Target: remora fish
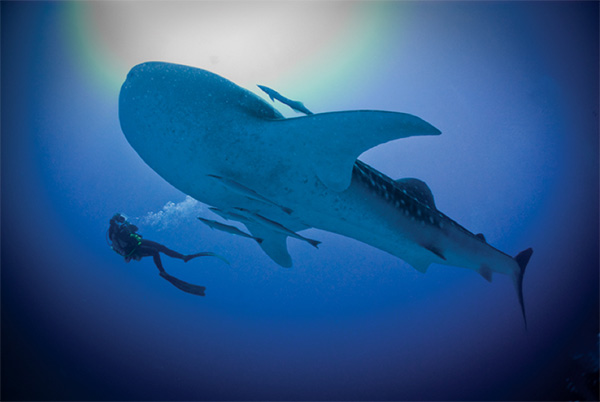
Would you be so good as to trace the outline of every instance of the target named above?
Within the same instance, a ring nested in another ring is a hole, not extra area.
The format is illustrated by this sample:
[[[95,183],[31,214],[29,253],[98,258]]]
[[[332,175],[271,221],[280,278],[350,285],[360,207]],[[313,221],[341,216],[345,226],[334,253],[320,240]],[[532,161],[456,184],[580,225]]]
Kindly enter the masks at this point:
[[[318,248],[318,246],[321,242],[316,240],[310,239],[302,236],[294,232],[280,224],[265,217],[242,208],[235,208],[244,217],[250,221],[253,221],[266,228],[275,232],[307,242],[313,246],[313,247]]]
[[[218,176],[217,175],[209,174],[208,176],[216,179],[220,181],[223,185],[227,187],[231,190],[252,199],[264,202],[276,206],[281,209],[286,213],[291,214],[292,210],[288,208],[281,206],[259,194],[255,191],[251,189],[236,182],[236,181]]]
[[[218,208],[213,207],[209,207],[210,210],[225,219],[228,220],[236,221],[241,222],[248,222],[251,221],[247,218],[243,216],[232,211],[225,211]]]
[[[313,113],[305,107],[303,103],[299,101],[294,101],[290,99],[285,97],[276,91],[268,87],[261,85],[256,85],[269,96],[272,101],[277,100],[295,110],[299,112],[303,113],[307,115],[312,115]]]
[[[439,135],[440,131],[418,117],[402,113],[366,110],[316,114],[300,118],[286,119],[266,102],[254,94],[217,75],[201,69],[165,63],[151,62],[133,67],[120,91],[119,116],[122,130],[131,145],[148,165],[175,187],[202,202],[228,211],[238,208],[252,211],[295,232],[313,227],[351,237],[397,256],[422,272],[435,263],[472,269],[489,280],[494,272],[506,275],[513,280],[524,317],[522,281],[532,250],[528,248],[514,258],[496,249],[437,210],[430,192],[424,183],[412,180],[394,181],[357,159],[361,153],[381,143],[416,135]],[[264,239],[260,246],[274,261],[283,266],[292,266],[291,258],[287,250],[286,235],[258,224],[244,223],[254,236]],[[268,203],[262,202],[219,182],[209,175],[227,179],[272,201]],[[283,212],[280,205],[295,212],[291,215]]]
[[[200,217],[197,218],[211,228],[219,230],[228,233],[236,235],[253,239],[259,243],[262,243],[263,239],[257,238],[248,234],[233,226],[224,224],[216,221],[210,220]]]

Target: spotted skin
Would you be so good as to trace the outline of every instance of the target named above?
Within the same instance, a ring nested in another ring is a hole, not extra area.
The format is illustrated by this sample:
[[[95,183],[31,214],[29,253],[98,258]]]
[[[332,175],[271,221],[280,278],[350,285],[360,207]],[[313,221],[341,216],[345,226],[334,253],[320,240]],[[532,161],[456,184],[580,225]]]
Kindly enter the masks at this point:
[[[355,177],[380,197],[386,200],[403,214],[424,225],[430,225],[442,229],[446,226],[450,225],[476,238],[486,244],[485,238],[481,235],[475,235],[441,212],[436,209],[431,192],[422,181],[415,179],[405,179],[399,181],[395,181],[358,159],[354,165],[353,176]],[[416,186],[417,181],[420,185]]]

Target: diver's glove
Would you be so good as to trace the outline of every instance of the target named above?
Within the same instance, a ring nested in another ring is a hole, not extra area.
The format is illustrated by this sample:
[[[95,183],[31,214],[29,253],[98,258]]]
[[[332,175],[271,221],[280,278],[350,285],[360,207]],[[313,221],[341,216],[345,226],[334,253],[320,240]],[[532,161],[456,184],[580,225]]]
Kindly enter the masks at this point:
[[[200,296],[205,296],[205,287],[191,284],[174,277],[170,275],[165,271],[161,271],[159,275],[181,290],[188,293]]]

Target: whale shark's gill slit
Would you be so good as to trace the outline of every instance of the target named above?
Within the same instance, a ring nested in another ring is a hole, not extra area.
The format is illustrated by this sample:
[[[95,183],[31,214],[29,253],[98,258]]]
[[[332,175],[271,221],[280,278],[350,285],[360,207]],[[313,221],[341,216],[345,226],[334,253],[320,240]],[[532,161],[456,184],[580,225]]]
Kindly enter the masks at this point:
[[[376,194],[390,203],[397,209],[413,220],[417,221],[423,224],[429,224],[437,227],[441,227],[441,218],[445,216],[437,211],[433,202],[433,197],[430,192],[425,183],[418,181],[419,188],[410,188],[416,179],[410,179],[395,181],[360,160],[356,160],[353,170],[353,174],[358,180],[371,189]]]
[[[424,224],[430,224],[442,229],[448,224],[471,236],[477,236],[449,217],[438,210],[435,206],[431,192],[424,182],[417,179],[404,179],[394,180],[370,166],[360,160],[356,160],[353,170],[353,174],[363,183],[372,189],[376,194],[380,194],[378,189],[382,186],[390,191],[390,196],[389,201],[408,217]],[[397,206],[399,201],[401,206]],[[481,240],[480,236],[476,237]]]

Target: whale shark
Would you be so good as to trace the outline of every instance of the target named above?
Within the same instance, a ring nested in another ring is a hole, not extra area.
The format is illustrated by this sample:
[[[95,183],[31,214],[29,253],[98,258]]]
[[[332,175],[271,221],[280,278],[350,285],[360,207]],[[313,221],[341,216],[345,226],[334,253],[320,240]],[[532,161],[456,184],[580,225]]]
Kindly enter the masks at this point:
[[[513,281],[526,325],[522,286],[524,273],[532,253],[531,247],[512,257],[489,244],[481,234],[473,234],[437,209],[432,192],[423,181],[413,178],[394,180],[358,159],[364,151],[383,143],[413,136],[436,136],[442,132],[417,116],[398,112],[365,110],[318,113],[287,119],[259,96],[212,72],[188,66],[161,62],[146,62],[133,67],[128,74],[119,94],[119,121],[126,139],[147,165],[180,191],[210,206],[222,216],[240,221],[255,238],[264,240],[258,244],[274,262],[284,267],[292,267],[292,260],[287,248],[287,239],[298,231],[315,228],[352,238],[398,257],[425,274],[431,263],[471,269],[490,282],[494,274],[506,275]]]

